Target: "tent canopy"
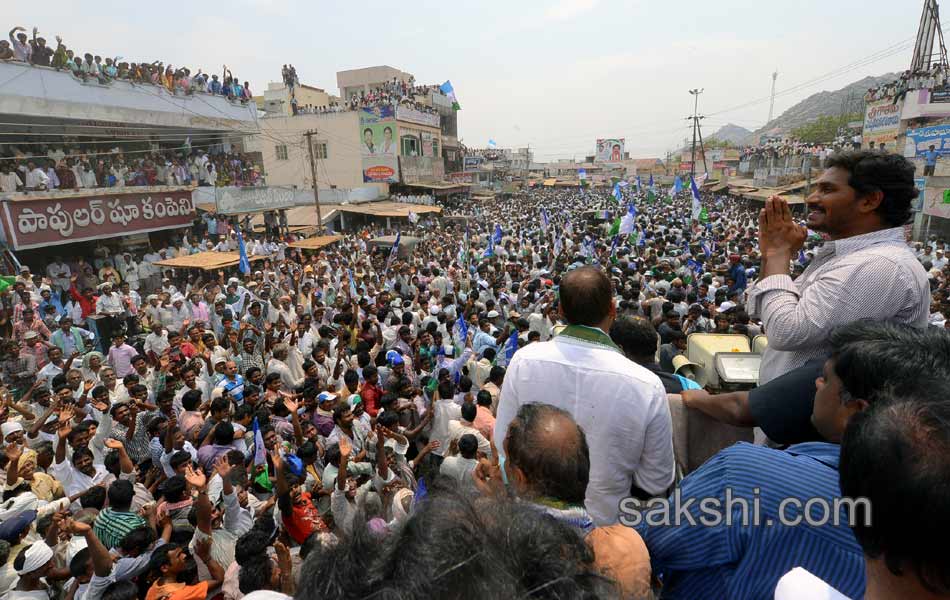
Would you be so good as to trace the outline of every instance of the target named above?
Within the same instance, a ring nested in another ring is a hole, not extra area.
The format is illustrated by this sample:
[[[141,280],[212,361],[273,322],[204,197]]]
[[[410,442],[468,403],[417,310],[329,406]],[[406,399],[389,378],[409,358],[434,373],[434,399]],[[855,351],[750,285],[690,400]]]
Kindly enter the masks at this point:
[[[208,251],[154,262],[157,266],[172,268],[187,268],[209,270],[215,270],[226,267],[235,266],[239,264],[240,260],[240,256],[238,252],[223,252]],[[249,256],[249,262],[262,260],[266,257],[260,256]]]

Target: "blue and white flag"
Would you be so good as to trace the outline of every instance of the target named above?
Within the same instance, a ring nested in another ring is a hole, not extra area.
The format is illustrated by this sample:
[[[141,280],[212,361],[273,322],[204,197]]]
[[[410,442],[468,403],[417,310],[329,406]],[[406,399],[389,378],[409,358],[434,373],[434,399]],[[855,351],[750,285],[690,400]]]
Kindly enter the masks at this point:
[[[619,183],[616,183],[613,188],[612,194],[616,201],[620,204],[623,200],[623,194],[619,185]]]
[[[569,217],[565,222],[563,229],[565,234],[572,236],[574,235],[574,231],[570,220]]]
[[[622,189],[629,187],[629,182],[625,180],[620,180],[617,185]]]
[[[410,209],[407,216],[410,223],[415,224],[419,221],[419,216]]]
[[[639,230],[637,245],[640,247],[644,247],[646,244],[646,238],[645,233],[643,229]]]
[[[502,242],[503,233],[502,229],[500,225],[496,223],[493,236],[493,243],[498,244]]]
[[[701,217],[702,210],[702,206],[699,191],[697,186],[695,180],[691,178],[690,190],[692,198],[692,220],[699,221]]]
[[[541,209],[541,221],[542,227],[546,232],[550,224],[549,220],[548,215],[545,208],[543,206]]]
[[[500,356],[503,357],[504,364],[502,366],[508,365],[518,349],[518,331],[514,329],[503,347],[503,351]]]
[[[642,192],[642,184],[640,175],[637,175],[635,184],[637,192],[640,193]]]
[[[635,219],[637,215],[637,211],[633,203],[629,203],[628,210],[621,220],[619,232],[620,234],[627,235],[631,234],[635,229]]]
[[[619,236],[615,235],[612,240],[610,250],[610,255],[612,258],[616,257],[616,251],[617,249]]]
[[[803,249],[800,249],[798,254],[797,261],[799,264],[804,266],[808,261]]]
[[[604,210],[600,212],[600,217],[604,220],[605,220],[609,221],[611,217],[611,214],[609,210]]]
[[[488,236],[488,246],[483,254],[482,258],[489,258],[494,256],[494,240],[492,236]]]
[[[392,262],[398,254],[399,245],[401,241],[401,231],[398,230],[396,238],[393,244],[388,258],[385,266],[385,270],[388,271],[390,267]]]
[[[464,347],[468,335],[469,327],[465,319],[463,314],[460,313],[454,327],[453,326],[454,340],[458,347]]]
[[[493,139],[489,139],[488,142],[488,148],[491,149],[495,149],[497,148],[497,144],[496,143]]]
[[[349,281],[349,291],[351,300],[357,298],[357,287],[356,287],[352,270],[353,269],[347,268],[347,272]]]
[[[655,190],[655,187],[653,175],[651,172],[648,184],[648,189],[653,190]]]
[[[563,249],[563,244],[562,240],[559,235],[555,240],[553,247],[553,251],[556,256],[560,255]]]
[[[586,169],[583,169],[583,168],[578,170],[578,177],[579,181],[584,182],[587,178],[587,176]]]
[[[239,259],[239,268],[240,272],[246,275],[250,273],[251,271],[250,263],[248,257],[245,244],[240,228],[235,224],[235,233],[238,241]]]
[[[677,175],[674,180],[673,186],[672,187],[670,193],[671,198],[675,198],[677,194],[683,191],[684,187],[681,177]]]
[[[253,422],[253,428],[255,451],[253,461],[254,466],[262,465],[266,465],[267,460],[266,457],[266,451],[262,434],[259,425],[257,417],[255,415]]]
[[[708,258],[712,255],[712,251],[709,246],[706,242],[707,241],[703,240],[701,246],[703,252],[706,258]]]
[[[691,274],[694,280],[697,278],[697,275],[702,273],[702,266],[694,259],[691,258],[686,261],[687,263],[687,267]]]

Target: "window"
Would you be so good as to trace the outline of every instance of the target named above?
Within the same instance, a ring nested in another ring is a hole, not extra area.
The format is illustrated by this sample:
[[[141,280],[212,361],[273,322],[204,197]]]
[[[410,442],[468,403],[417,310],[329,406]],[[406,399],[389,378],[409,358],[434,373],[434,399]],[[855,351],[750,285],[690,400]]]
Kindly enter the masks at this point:
[[[275,148],[276,160],[288,160],[288,151],[286,145],[277,145]]]
[[[440,157],[439,148],[439,141],[437,140],[433,140],[432,144],[433,150],[433,157],[437,157],[436,158]]]
[[[317,159],[328,159],[328,142],[319,140],[314,142],[314,157]]]
[[[402,153],[403,156],[419,156],[419,140],[413,137],[407,136],[401,137]]]

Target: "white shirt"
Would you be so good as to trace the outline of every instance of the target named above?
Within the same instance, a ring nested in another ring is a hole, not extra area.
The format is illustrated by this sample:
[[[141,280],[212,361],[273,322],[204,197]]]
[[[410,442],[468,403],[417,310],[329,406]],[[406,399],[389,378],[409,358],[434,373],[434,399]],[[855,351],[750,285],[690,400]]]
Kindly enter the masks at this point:
[[[429,436],[430,440],[439,440],[440,446],[432,450],[432,453],[442,457],[447,452],[450,439],[450,422],[461,418],[461,407],[455,403],[453,398],[438,399],[432,406],[433,416],[430,426]]]
[[[674,481],[674,467],[671,417],[663,385],[655,374],[629,360],[616,348],[562,334],[548,342],[532,344],[521,349],[515,354],[507,370],[499,400],[493,437],[500,454],[504,455],[503,443],[510,423],[522,405],[532,403],[547,403],[568,411],[585,433],[590,452],[591,474],[584,505],[598,526],[617,523],[619,502],[629,496],[632,482],[650,494],[662,494]]]
[[[22,184],[19,178],[15,173],[11,172],[6,174],[0,174],[0,191],[10,193],[16,192],[18,186]]]
[[[49,177],[40,168],[35,168],[26,174],[25,186],[28,188],[32,188],[47,187],[49,184]]]

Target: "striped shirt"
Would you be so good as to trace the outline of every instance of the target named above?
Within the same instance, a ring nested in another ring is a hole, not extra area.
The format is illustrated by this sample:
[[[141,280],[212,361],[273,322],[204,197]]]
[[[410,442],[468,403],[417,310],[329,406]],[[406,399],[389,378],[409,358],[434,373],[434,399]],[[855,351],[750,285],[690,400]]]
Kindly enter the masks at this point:
[[[124,537],[130,532],[146,525],[146,521],[140,516],[133,512],[117,511],[107,506],[98,515],[93,526],[93,531],[106,548],[112,548],[118,546]]]
[[[927,326],[930,306],[930,292],[927,274],[905,241],[903,227],[897,227],[825,243],[799,278],[793,281],[788,275],[772,275],[756,282],[748,291],[749,314],[762,320],[769,344],[762,357],[759,380],[762,385],[814,359],[828,357],[827,335],[834,326],[861,320],[890,321],[923,328]]]
[[[839,524],[787,526],[780,521],[782,513],[787,520],[804,516],[804,502],[812,498],[821,498],[830,504],[841,495],[838,480],[839,445],[821,442],[812,442],[790,446],[786,452],[741,442],[720,452],[683,480],[680,485],[680,506],[693,499],[687,510],[696,524],[692,524],[685,515],[671,512],[669,519],[680,518],[680,524],[653,526],[642,523],[636,527],[648,547],[654,573],[663,579],[663,599],[731,598],[736,599],[772,599],[777,581],[792,568],[801,566],[851,598],[864,597],[865,571],[863,553],[848,525],[845,507],[839,508]],[[716,515],[732,515],[732,524],[704,525],[700,520],[705,514],[699,503],[706,498],[716,499],[724,509]],[[759,499],[759,526],[751,524],[754,497]],[[825,516],[821,506],[809,507],[811,519],[818,520]],[[750,517],[744,518],[734,499],[746,500]],[[780,505],[785,498],[797,498],[801,504],[786,505],[780,514]],[[731,490],[732,505],[727,504],[727,490]]]

